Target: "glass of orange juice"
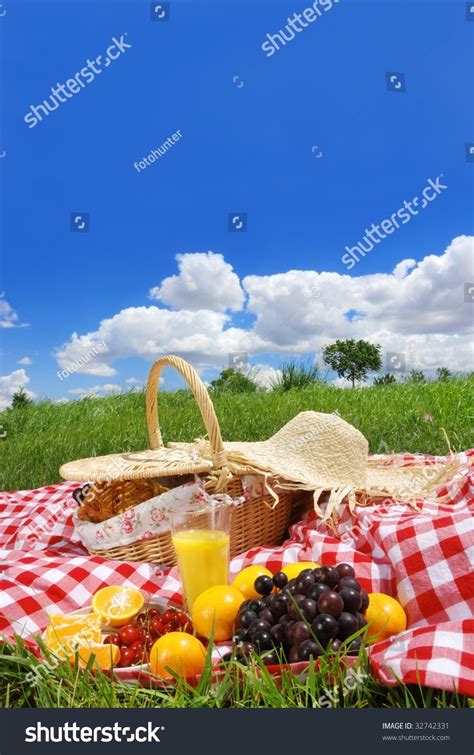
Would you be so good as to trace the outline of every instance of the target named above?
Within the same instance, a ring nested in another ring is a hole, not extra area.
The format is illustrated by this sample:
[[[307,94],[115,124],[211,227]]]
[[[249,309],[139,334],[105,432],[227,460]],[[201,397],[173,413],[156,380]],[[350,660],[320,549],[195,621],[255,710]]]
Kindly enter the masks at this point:
[[[169,510],[171,524],[172,540],[176,553],[187,608],[190,612],[195,599],[207,588],[228,583],[230,548],[230,524],[232,502],[214,501],[209,503],[201,502],[179,505]]]

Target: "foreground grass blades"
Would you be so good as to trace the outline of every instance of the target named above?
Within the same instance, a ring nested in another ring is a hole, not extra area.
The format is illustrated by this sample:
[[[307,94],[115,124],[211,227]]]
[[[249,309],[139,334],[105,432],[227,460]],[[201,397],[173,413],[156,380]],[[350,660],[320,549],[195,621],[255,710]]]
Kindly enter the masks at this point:
[[[323,383],[295,390],[233,394],[216,393],[213,397],[224,439],[257,441],[268,438],[299,412],[305,410],[328,412],[338,411],[340,416],[361,430],[368,439],[371,453],[385,453],[405,451],[445,455],[449,450],[441,428],[445,429],[454,450],[462,450],[472,446],[474,376],[446,381],[421,384],[402,384],[356,389],[342,389]],[[145,420],[145,401],[143,393],[130,393],[114,397],[84,399],[61,405],[47,401],[0,414],[0,423],[6,436],[0,440],[0,490],[31,489],[60,481],[58,470],[61,464],[69,460],[103,454],[141,450],[148,447]],[[190,441],[205,432],[191,392],[183,390],[172,393],[160,393],[160,420],[165,441]]]
[[[235,707],[289,708],[370,707],[405,708],[427,707],[444,708],[474,707],[473,701],[459,695],[402,684],[395,688],[383,687],[371,677],[367,658],[363,650],[352,671],[345,666],[337,654],[321,658],[321,670],[310,669],[307,674],[296,675],[284,670],[278,682],[261,662],[255,661],[255,665],[245,666],[232,661],[218,683],[212,682],[209,656],[198,688],[191,687],[183,680],[179,680],[174,690],[158,690],[129,685],[119,682],[112,683],[108,675],[98,670],[92,671],[92,662],[84,669],[76,668],[69,663],[56,663],[53,655],[44,649],[50,670],[33,673],[39,666],[39,661],[20,639],[14,643],[4,642],[0,648],[0,664],[2,671],[0,682],[0,706],[5,708],[22,707],[51,708],[91,708],[98,707],[121,708],[198,708],[203,707],[220,708]]]

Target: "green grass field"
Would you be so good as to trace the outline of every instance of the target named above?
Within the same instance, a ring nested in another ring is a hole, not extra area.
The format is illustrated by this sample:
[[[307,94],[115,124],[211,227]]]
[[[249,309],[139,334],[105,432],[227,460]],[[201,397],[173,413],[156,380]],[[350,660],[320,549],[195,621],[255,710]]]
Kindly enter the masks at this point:
[[[26,681],[26,674],[39,661],[20,643],[7,643],[0,647],[0,706],[5,707],[266,707],[327,707],[320,698],[327,693],[329,677],[333,679],[331,705],[335,707],[467,707],[473,702],[454,694],[401,685],[396,688],[384,688],[369,675],[366,656],[362,652],[358,662],[364,678],[353,690],[344,694],[344,671],[338,659],[325,658],[320,672],[311,674],[304,680],[285,674],[280,688],[263,668],[261,681],[256,683],[254,670],[233,663],[222,680],[212,686],[209,673],[205,674],[197,691],[180,684],[175,691],[159,691],[114,684],[103,674],[78,671],[63,663],[51,671],[35,686]],[[408,451],[444,455],[448,450],[442,428],[446,431],[454,451],[473,446],[473,423],[472,402],[474,383],[473,377],[415,385],[406,384],[362,389],[344,390],[323,384],[295,391],[215,396],[215,404],[224,440],[259,440],[267,438],[300,411],[310,409],[326,412],[335,411],[362,431],[369,441],[371,451],[383,453]],[[85,399],[62,405],[44,402],[0,414],[0,430],[7,434],[0,442],[0,490],[28,489],[59,482],[58,466],[69,460],[102,454],[147,448],[143,392],[101,399]],[[191,395],[185,391],[160,394],[160,418],[165,441],[189,441],[203,433],[202,423]]]

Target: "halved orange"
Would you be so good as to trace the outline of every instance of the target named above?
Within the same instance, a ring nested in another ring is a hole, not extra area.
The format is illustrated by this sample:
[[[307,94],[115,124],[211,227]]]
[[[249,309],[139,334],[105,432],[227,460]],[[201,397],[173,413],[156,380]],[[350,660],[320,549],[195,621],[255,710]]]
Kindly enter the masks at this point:
[[[110,625],[114,627],[119,627],[128,623],[141,611],[145,602],[144,596],[139,589],[121,586],[110,586],[101,589],[94,594],[92,601],[92,607],[94,611],[101,615],[102,619]]]

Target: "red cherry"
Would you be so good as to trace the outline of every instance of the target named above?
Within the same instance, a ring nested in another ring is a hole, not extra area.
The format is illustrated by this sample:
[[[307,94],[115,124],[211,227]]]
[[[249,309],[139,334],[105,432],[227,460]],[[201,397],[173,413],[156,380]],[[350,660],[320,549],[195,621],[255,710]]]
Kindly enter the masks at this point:
[[[154,608],[150,608],[148,611],[148,614],[149,618],[153,618],[160,615],[160,611],[158,609]]]
[[[183,611],[178,611],[176,614],[176,619],[179,625],[183,627],[189,622],[189,618],[185,612]]]
[[[134,659],[134,653],[130,648],[125,646],[121,648],[121,656],[119,666],[123,668],[132,666]]]
[[[172,632],[176,630],[176,627],[174,623],[168,623],[163,626],[163,631],[162,629],[163,634],[166,634]]]
[[[149,652],[153,646],[156,640],[153,638],[149,637],[146,641],[145,643],[146,649]]]
[[[119,633],[122,644],[129,646],[133,643],[140,640],[141,634],[140,629],[131,625],[126,625],[120,629]]]
[[[146,613],[143,612],[139,614],[137,618],[137,622],[141,622],[142,624],[146,624],[148,620],[148,617]]]
[[[168,609],[163,613],[162,618],[163,623],[170,623],[176,620],[177,611],[174,609]]]
[[[156,637],[162,634],[164,630],[163,629],[163,625],[160,619],[156,618],[152,618],[150,622],[149,629],[149,634],[154,637]]]
[[[120,647],[121,643],[121,639],[118,633],[112,633],[114,634],[105,635],[107,636],[103,639],[104,644],[112,644]]]
[[[142,662],[144,651],[144,646],[142,642],[137,641],[128,647],[133,652],[134,656],[134,663],[138,663]]]

